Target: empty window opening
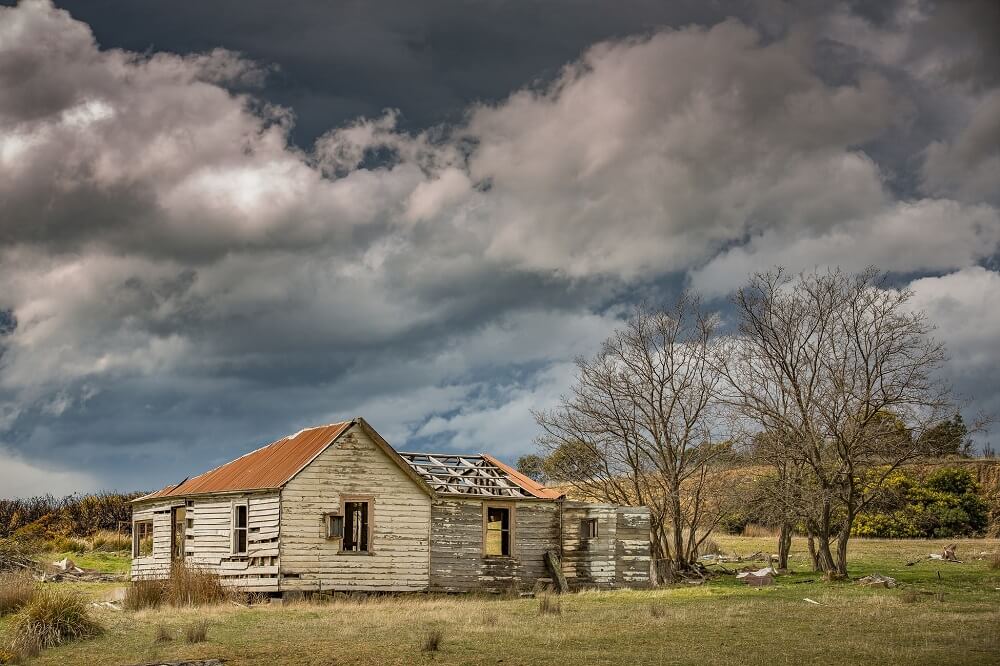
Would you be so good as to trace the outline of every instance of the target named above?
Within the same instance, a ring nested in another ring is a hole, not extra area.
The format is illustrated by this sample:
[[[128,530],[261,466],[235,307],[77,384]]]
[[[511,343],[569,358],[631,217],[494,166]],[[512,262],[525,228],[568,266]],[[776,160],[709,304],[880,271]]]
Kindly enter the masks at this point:
[[[369,501],[345,501],[344,506],[342,548],[343,552],[369,552],[370,505]]]
[[[133,557],[147,557],[152,555],[153,549],[153,520],[136,521],[133,526]]]
[[[588,518],[581,521],[581,537],[585,539],[592,539],[598,537],[598,520],[595,518]]]
[[[508,507],[486,506],[486,521],[484,541],[484,554],[488,556],[511,556],[511,511]]]
[[[183,505],[178,507],[173,507],[171,511],[172,516],[171,545],[171,560],[180,560],[185,557],[186,513],[186,509]]]
[[[233,554],[241,555],[247,553],[248,506],[243,504],[234,505],[233,522]]]

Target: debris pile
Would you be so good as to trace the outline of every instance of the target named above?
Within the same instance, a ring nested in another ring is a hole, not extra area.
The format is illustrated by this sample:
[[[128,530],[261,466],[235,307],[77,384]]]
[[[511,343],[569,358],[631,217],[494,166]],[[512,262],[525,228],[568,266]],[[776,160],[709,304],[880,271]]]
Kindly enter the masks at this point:
[[[35,578],[43,582],[58,582],[62,581],[79,582],[117,582],[123,580],[122,576],[90,569],[83,569],[78,566],[68,557],[44,567],[34,566]]]
[[[869,587],[873,587],[892,588],[896,587],[896,581],[894,578],[877,573],[875,573],[857,580],[857,584]]]

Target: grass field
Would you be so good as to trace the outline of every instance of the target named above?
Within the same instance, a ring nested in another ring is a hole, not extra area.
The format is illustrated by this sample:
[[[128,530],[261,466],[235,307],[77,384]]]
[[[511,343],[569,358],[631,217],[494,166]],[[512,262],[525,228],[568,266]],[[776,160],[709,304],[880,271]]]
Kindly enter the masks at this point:
[[[981,553],[1000,551],[1000,540],[966,540],[958,542],[963,565],[925,561],[908,568],[905,563],[929,552],[940,552],[944,541],[855,541],[850,561],[852,577],[878,572],[898,578],[897,589],[869,589],[850,582],[826,583],[806,568],[804,541],[793,545],[792,574],[778,578],[775,586],[752,590],[726,576],[701,586],[685,586],[648,591],[584,592],[560,598],[561,613],[539,615],[539,600],[451,596],[382,597],[242,608],[232,605],[187,610],[165,609],[134,613],[97,610],[96,615],[107,629],[102,637],[45,651],[33,664],[135,664],[168,659],[219,657],[232,666],[247,664],[329,665],[334,664],[768,664],[826,663],[993,664],[1000,662],[1000,571],[991,570]],[[726,553],[774,549],[770,539],[723,537],[715,539]],[[203,619],[208,621],[207,641],[188,645],[183,636],[186,626]],[[438,651],[421,650],[427,635],[436,630],[442,635]],[[84,590],[97,599],[111,592],[110,585],[93,585]],[[170,642],[155,641],[160,626],[175,638]],[[0,621],[0,639],[6,640],[8,622]]]

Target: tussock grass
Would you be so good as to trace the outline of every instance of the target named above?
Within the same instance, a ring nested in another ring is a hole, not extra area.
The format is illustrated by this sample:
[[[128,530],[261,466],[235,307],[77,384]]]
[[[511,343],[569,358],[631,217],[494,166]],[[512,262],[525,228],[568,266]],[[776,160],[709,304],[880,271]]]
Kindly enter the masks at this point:
[[[1000,570],[1000,552],[993,552],[987,559],[987,565],[990,570],[995,571]]]
[[[154,642],[159,643],[173,642],[173,635],[169,628],[162,624],[158,624],[156,628],[154,639]]]
[[[544,594],[538,597],[538,613],[541,615],[560,615],[562,611],[561,608],[561,601],[556,597],[549,594]]]
[[[201,643],[207,641],[208,629],[208,624],[207,620],[199,620],[187,625],[184,630],[185,641],[190,644]]]
[[[443,638],[443,632],[437,628],[432,628],[425,635],[420,649],[425,652],[437,652],[440,648]]]
[[[89,538],[90,549],[94,551],[115,552],[128,551],[131,547],[131,536],[118,532],[107,530],[99,530]]]
[[[61,536],[57,536],[47,540],[44,544],[45,549],[55,553],[85,553],[89,548],[89,544],[83,539],[75,537]]]
[[[0,572],[0,617],[17,611],[31,601],[36,591],[36,584],[30,573],[23,571]]]
[[[177,607],[211,605],[232,599],[233,594],[222,585],[221,578],[216,574],[210,571],[191,566],[181,562],[172,565],[170,577],[166,582],[165,589],[165,598],[170,605]]]
[[[147,579],[135,579],[127,586],[122,603],[123,609],[135,611],[150,608],[157,608],[162,604],[166,595],[166,581]]]
[[[41,649],[52,647],[71,641],[93,637],[102,633],[102,626],[92,618],[89,612],[86,599],[76,590],[54,587],[46,587],[38,590],[29,603],[13,616],[11,627],[13,638],[11,642],[11,651],[24,656],[36,656]]]

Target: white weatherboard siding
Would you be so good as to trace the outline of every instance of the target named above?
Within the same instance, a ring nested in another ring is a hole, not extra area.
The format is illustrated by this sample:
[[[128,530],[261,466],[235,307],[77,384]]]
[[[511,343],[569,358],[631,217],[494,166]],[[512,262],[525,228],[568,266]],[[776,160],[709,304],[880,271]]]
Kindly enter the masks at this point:
[[[280,546],[281,590],[423,591],[429,586],[429,541],[431,502],[426,492],[375,444],[361,428],[355,425],[284,486],[281,495]],[[369,554],[339,554],[340,541],[326,539],[325,513],[339,512],[343,496],[374,496],[371,510],[372,536]]]
[[[170,566],[170,541],[171,517],[170,510],[172,506],[183,503],[183,501],[166,499],[134,507],[133,512],[133,522],[153,519],[153,547],[151,556],[132,559],[131,568],[131,575],[132,579],[141,578],[164,578],[169,576]]]
[[[236,585],[247,591],[278,591],[278,530],[279,496],[277,490],[252,493],[229,493],[189,498],[185,517],[190,526],[186,529],[185,550],[185,563],[190,566],[218,573],[225,584]],[[185,505],[185,498],[166,498],[136,505],[133,514],[133,522],[153,518],[153,553],[151,557],[133,558],[131,572],[133,578],[161,578],[169,576],[170,561],[171,507]],[[248,508],[248,542],[246,554],[233,554],[232,549],[232,523],[233,507],[237,504],[246,504]]]

